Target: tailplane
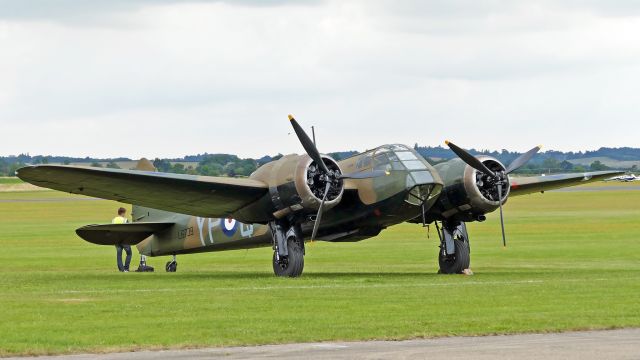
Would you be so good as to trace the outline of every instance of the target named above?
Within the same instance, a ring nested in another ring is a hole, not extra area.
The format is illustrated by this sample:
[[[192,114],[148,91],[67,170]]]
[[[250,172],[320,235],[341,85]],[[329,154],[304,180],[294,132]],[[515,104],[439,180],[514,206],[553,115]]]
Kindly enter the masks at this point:
[[[77,235],[88,242],[100,245],[135,245],[157,232],[164,230],[175,224],[171,222],[141,222],[139,223],[113,224],[95,225],[86,225],[76,230]]]

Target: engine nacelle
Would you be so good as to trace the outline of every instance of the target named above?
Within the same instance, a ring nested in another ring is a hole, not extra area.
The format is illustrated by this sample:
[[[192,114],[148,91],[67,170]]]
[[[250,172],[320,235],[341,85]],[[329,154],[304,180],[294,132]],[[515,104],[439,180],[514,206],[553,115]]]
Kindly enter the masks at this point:
[[[282,218],[290,214],[303,215],[316,214],[319,208],[326,188],[327,181],[331,182],[324,206],[325,211],[335,206],[341,201],[344,190],[343,181],[335,178],[342,173],[340,168],[335,160],[328,156],[322,155],[325,165],[335,176],[326,177],[315,163],[308,155],[301,155],[291,154],[261,167],[250,177],[263,181],[269,185],[269,193],[273,208],[273,214],[275,218]]]
[[[500,200],[504,204],[508,197],[510,189],[508,178],[501,186],[502,198],[499,198],[497,186],[487,175],[471,167],[458,158],[445,162],[435,166],[444,181],[444,187],[434,208],[441,219],[464,221],[467,222],[471,221],[484,220],[484,214],[495,211],[500,205]],[[496,159],[488,156],[477,157],[492,171],[505,171],[505,166]]]

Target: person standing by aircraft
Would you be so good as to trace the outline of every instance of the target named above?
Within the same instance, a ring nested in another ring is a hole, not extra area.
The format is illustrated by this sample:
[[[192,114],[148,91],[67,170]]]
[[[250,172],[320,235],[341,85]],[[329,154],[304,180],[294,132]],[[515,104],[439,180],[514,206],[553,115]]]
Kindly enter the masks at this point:
[[[131,247],[128,245],[116,244],[117,256],[117,264],[119,272],[129,272],[129,268],[132,256]],[[126,209],[121,206],[118,210],[118,215],[112,220],[112,224],[125,224],[129,222],[126,216]],[[123,266],[122,259],[122,253],[123,249],[126,253],[126,258]]]

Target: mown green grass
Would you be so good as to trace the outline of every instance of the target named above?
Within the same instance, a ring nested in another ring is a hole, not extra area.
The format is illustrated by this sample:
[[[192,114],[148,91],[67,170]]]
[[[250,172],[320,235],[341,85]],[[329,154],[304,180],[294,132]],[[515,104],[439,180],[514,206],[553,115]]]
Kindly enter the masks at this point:
[[[99,352],[148,348],[169,348],[358,339],[401,339],[421,337],[542,332],[640,326],[640,191],[631,189],[622,191],[552,192],[510,199],[505,211],[509,248],[502,249],[496,213],[490,215],[487,223],[470,225],[473,276],[437,275],[437,242],[434,228],[428,240],[424,228],[404,224],[385,231],[377,238],[351,244],[317,243],[307,249],[305,275],[298,279],[282,279],[272,276],[269,249],[248,250],[179,256],[178,273],[165,273],[163,267],[168,258],[152,258],[148,261],[160,271],[153,273],[118,273],[115,268],[115,249],[88,244],[77,238],[72,230],[87,223],[109,222],[119,204],[107,201],[58,201],[77,198],[57,192],[0,193],[0,289],[0,355]],[[24,202],[2,202],[9,199],[32,200]],[[44,198],[57,201],[32,201]]]
[[[16,177],[0,177],[0,185],[5,184],[19,184],[24,183],[22,180]]]

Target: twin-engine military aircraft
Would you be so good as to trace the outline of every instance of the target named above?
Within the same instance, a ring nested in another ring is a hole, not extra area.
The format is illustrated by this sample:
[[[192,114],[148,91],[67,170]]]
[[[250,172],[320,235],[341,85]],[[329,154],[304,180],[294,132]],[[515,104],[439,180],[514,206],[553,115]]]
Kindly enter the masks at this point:
[[[594,181],[620,174],[612,171],[514,178],[507,176],[531,159],[541,148],[536,147],[505,166],[495,158],[484,156],[475,157],[451,142],[446,143],[459,157],[433,166],[414,150],[404,145],[384,145],[340,161],[320,153],[313,142],[290,114],[289,119],[306,153],[302,155],[292,154],[261,166],[247,178],[216,177],[161,173],[146,159],[141,160],[135,170],[124,170],[55,165],[35,165],[19,169],[16,174],[27,182],[52,189],[133,204],[132,223],[122,224],[88,225],[75,230],[86,241],[101,245],[135,244],[143,256],[173,255],[173,260],[166,264],[166,271],[173,272],[177,269],[175,255],[180,254],[271,246],[273,250],[273,271],[278,276],[296,277],[302,275],[304,264],[305,240],[318,240],[335,242],[358,241],[373,237],[388,227],[406,222],[424,225],[435,223],[440,240],[439,261],[440,273],[462,273],[470,264],[469,238],[465,223],[475,221],[484,222],[486,214],[500,209],[503,239],[502,205],[511,197]]]

